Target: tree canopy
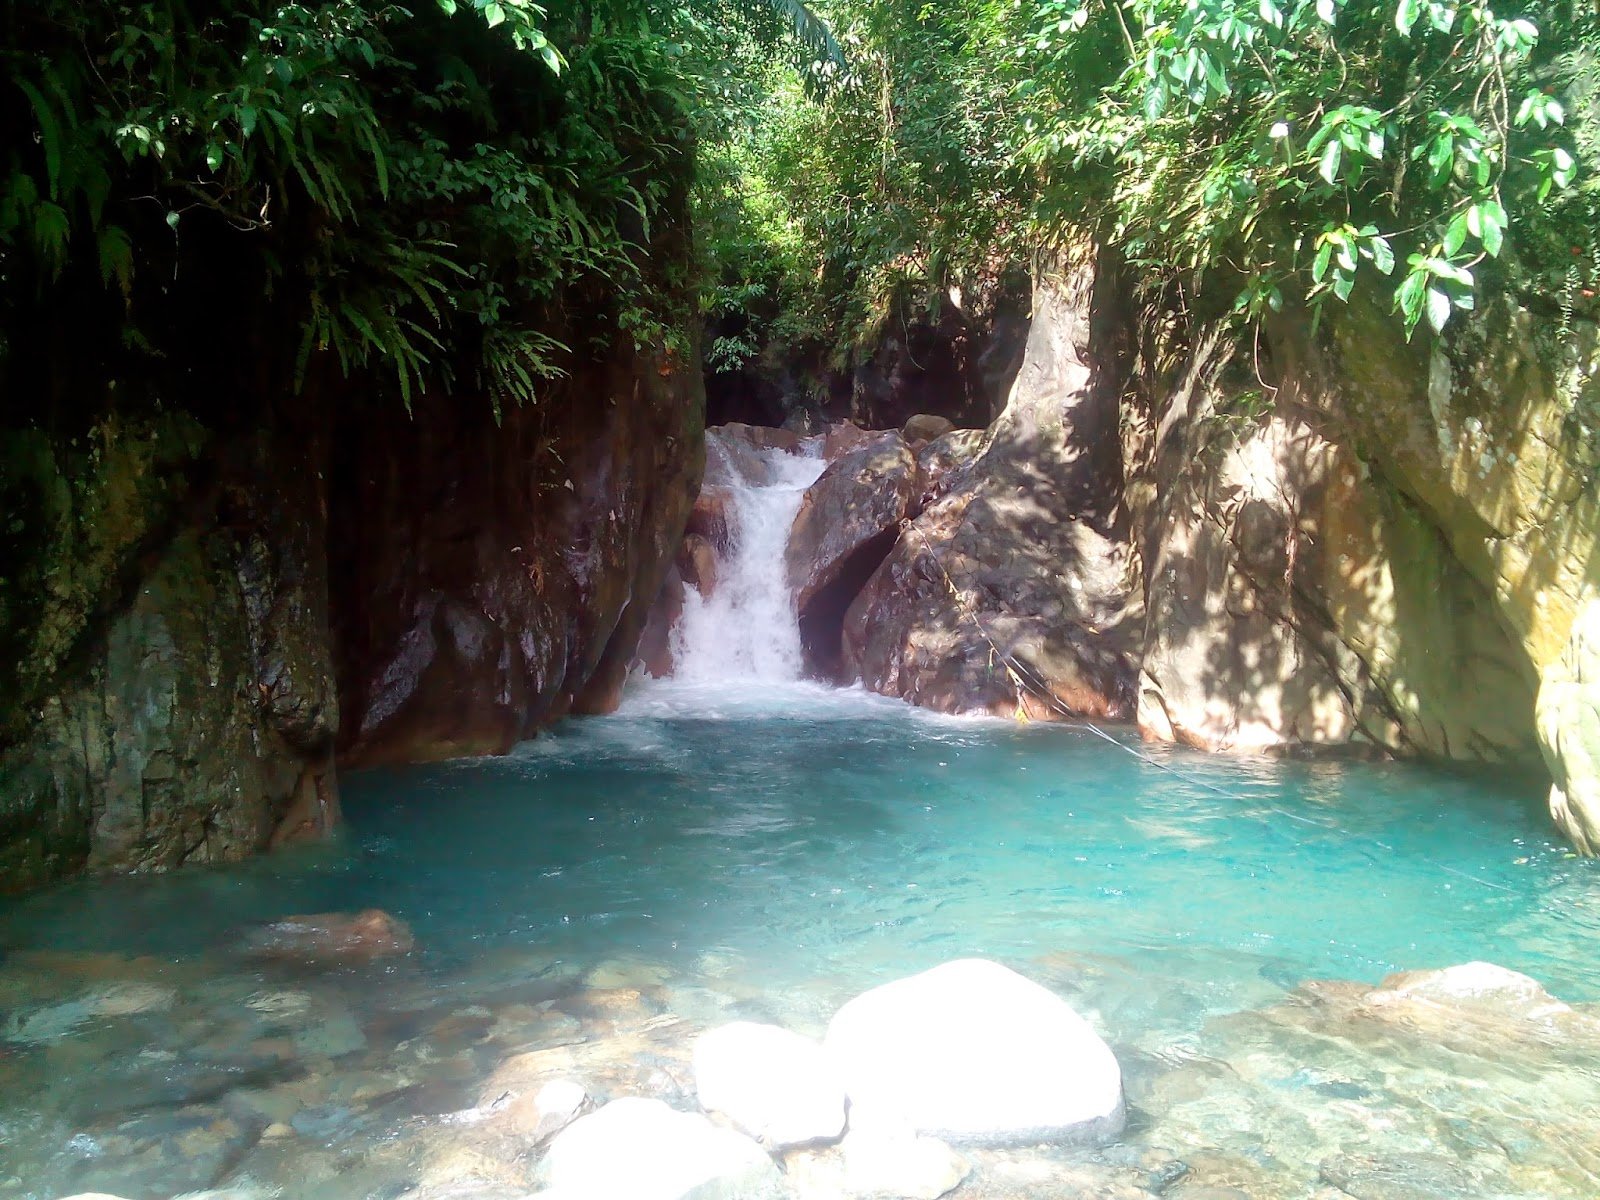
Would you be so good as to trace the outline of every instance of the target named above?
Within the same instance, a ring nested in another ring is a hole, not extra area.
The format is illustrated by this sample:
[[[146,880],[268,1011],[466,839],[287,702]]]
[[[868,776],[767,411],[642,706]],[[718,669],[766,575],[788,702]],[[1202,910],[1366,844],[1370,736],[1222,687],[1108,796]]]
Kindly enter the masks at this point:
[[[5,85],[0,91],[0,369],[10,390],[31,378],[21,353],[51,321],[106,349],[94,369],[118,379],[184,351],[183,333],[215,328],[218,288],[240,296],[241,322],[284,331],[291,387],[321,369],[380,376],[404,400],[423,387],[466,387],[505,403],[531,402],[567,352],[561,309],[581,301],[641,340],[681,338],[697,288],[704,310],[748,318],[708,349],[713,368],[738,364],[767,336],[839,346],[899,304],[931,303],[954,288],[975,297],[1065,224],[1092,229],[1120,250],[1146,288],[1225,297],[1242,320],[1299,300],[1319,309],[1364,287],[1384,296],[1406,329],[1440,328],[1474,303],[1484,273],[1513,257],[1570,314],[1591,293],[1597,272],[1594,119],[1600,15],[1580,0],[1492,8],[1483,0],[947,0],[613,0],[540,6],[525,0],[110,1],[0,0]],[[692,195],[699,266],[653,260],[648,248]]]

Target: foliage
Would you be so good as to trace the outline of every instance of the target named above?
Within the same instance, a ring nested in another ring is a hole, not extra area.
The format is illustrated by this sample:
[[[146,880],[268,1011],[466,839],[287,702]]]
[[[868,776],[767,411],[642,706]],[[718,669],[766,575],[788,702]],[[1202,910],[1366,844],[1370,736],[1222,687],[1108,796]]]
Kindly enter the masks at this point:
[[[685,283],[654,276],[643,248],[677,204],[690,172],[677,75],[665,42],[628,6],[552,17],[529,0],[432,0],[413,11],[376,0],[70,3],[3,0],[5,95],[0,101],[6,148],[0,167],[0,333],[15,336],[42,295],[63,307],[106,310],[97,288],[120,301],[106,322],[134,358],[186,354],[173,329],[211,306],[271,295],[291,329],[296,383],[334,363],[347,374],[384,365],[405,400],[423,386],[469,382],[500,400],[527,401],[562,362],[560,305],[585,288],[602,311],[646,311],[660,317],[631,331],[652,339],[677,322],[670,295]],[[0,347],[8,373],[17,368],[15,345]]]
[[[1025,228],[1004,128],[1010,113],[1010,72],[993,6],[980,0],[935,5],[905,0],[833,3],[825,9],[848,63],[819,95],[802,76],[767,70],[765,92],[747,102],[746,119],[709,151],[702,165],[699,211],[713,266],[706,306],[715,326],[738,331],[711,345],[713,369],[735,366],[759,345],[774,338],[795,350],[810,345],[845,356],[886,318],[934,309],[953,286],[970,297],[991,290],[1004,267],[1024,253]]]
[[[1199,282],[1209,272],[1238,282],[1243,312],[1282,307],[1286,289],[1303,293],[1318,311],[1328,298],[1346,299],[1362,277],[1383,277],[1408,332],[1425,319],[1435,331],[1474,301],[1481,265],[1505,254],[1512,231],[1554,208],[1576,177],[1563,100],[1550,86],[1551,63],[1581,40],[1579,10],[1568,3],[1498,12],[1479,0],[1043,0],[1017,31],[1017,55],[1032,66],[1021,92],[1030,109],[1025,157],[1040,169],[1045,197],[1080,208],[1093,197],[1106,204],[1108,230],[1140,271],[1158,280]],[[1105,87],[1085,89],[1085,73]]]

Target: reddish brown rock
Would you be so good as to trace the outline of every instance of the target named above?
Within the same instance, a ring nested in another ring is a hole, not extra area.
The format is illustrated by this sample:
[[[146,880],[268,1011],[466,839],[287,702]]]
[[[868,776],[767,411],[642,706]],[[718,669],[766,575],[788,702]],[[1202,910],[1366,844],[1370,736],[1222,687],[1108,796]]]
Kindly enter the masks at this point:
[[[919,490],[916,459],[896,432],[880,433],[827,468],[806,493],[793,524],[785,557],[789,584],[795,592],[803,644],[812,670],[831,676],[838,666],[840,622],[852,599],[893,544],[900,522],[913,513]]]
[[[696,533],[686,534],[676,565],[684,582],[696,588],[703,597],[710,598],[715,588],[718,570],[718,552],[711,540]]]
[[[702,486],[692,506],[687,523],[687,533],[704,539],[716,546],[726,548],[729,544],[729,510],[732,500],[732,492],[729,486],[707,484]]]
[[[699,373],[675,370],[665,354],[621,338],[574,365],[540,402],[495,413],[488,402],[432,395],[417,399],[412,420],[341,431],[344,456],[335,463],[331,567],[341,715],[340,761],[352,765],[422,761],[503,751],[568,711],[604,711],[614,706],[652,605],[682,539],[701,470]]]
[[[673,661],[671,642],[672,630],[681,618],[684,601],[684,581],[678,566],[675,562],[669,569],[667,578],[650,612],[636,652],[635,662],[653,678],[665,678],[673,673]]]
[[[1132,716],[1140,618],[1136,597],[1130,601],[1129,546],[1106,532],[1120,487],[1120,467],[1115,455],[1116,390],[1099,386],[1086,352],[1094,271],[1081,267],[1047,274],[1040,285],[1025,363],[1008,404],[970,470],[948,469],[946,494],[917,517],[850,606],[843,620],[843,672],[876,691],[944,711],[980,711],[1048,717],[1074,714],[1119,720]]]
[[[336,912],[291,916],[267,925],[253,932],[247,940],[247,951],[255,957],[320,963],[361,961],[407,953],[414,948],[414,939],[407,925],[383,910],[369,909],[353,914]]]
[[[849,421],[843,421],[829,426],[823,435],[822,448],[822,456],[826,461],[834,462],[871,441],[882,433],[866,430]]]
[[[987,431],[964,429],[950,431],[921,447],[916,452],[921,489],[920,508],[925,508],[946,493],[955,482],[959,471],[971,465],[979,456],[987,438]]]

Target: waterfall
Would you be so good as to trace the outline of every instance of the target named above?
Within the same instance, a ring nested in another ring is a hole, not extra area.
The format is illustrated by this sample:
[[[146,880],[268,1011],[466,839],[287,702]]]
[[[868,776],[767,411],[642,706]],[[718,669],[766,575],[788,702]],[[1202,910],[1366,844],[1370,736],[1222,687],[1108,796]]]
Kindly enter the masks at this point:
[[[787,582],[785,554],[789,534],[806,489],[819,477],[826,465],[813,446],[807,453],[793,454],[776,449],[759,452],[760,478],[753,479],[728,455],[721,464],[732,483],[727,519],[730,544],[718,562],[718,577],[710,597],[703,597],[694,587],[687,587],[683,612],[672,639],[675,678],[694,683],[730,682],[782,683],[800,680],[802,671],[801,643],[793,597]]]

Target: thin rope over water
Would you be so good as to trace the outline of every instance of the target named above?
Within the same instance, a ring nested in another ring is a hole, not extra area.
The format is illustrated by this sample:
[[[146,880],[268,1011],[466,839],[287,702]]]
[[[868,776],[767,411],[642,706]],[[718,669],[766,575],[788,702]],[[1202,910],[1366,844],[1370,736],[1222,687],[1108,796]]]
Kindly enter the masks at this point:
[[[1066,719],[1060,723],[1069,728],[1087,731],[1152,768],[1163,771],[1194,787],[1209,791],[1247,807],[1267,812],[1326,831],[1333,830],[1343,834],[1349,841],[1369,843],[1393,854],[1399,853],[1394,847],[1378,839],[1351,833],[1305,816],[1259,802],[1240,792],[1228,789],[1184,772],[1127,744],[1064,705],[1049,689],[1035,669],[1002,650],[985,626],[980,616],[961,593],[923,531],[908,518],[900,522],[901,531],[915,533],[921,541],[926,554],[939,570],[958,612],[968,617],[989,647],[993,657],[1005,670],[1019,694],[1018,716],[1024,717],[1019,697],[1025,693],[1040,701]],[[1514,894],[1513,889],[1444,863],[1433,862],[1439,870],[1489,889]]]

